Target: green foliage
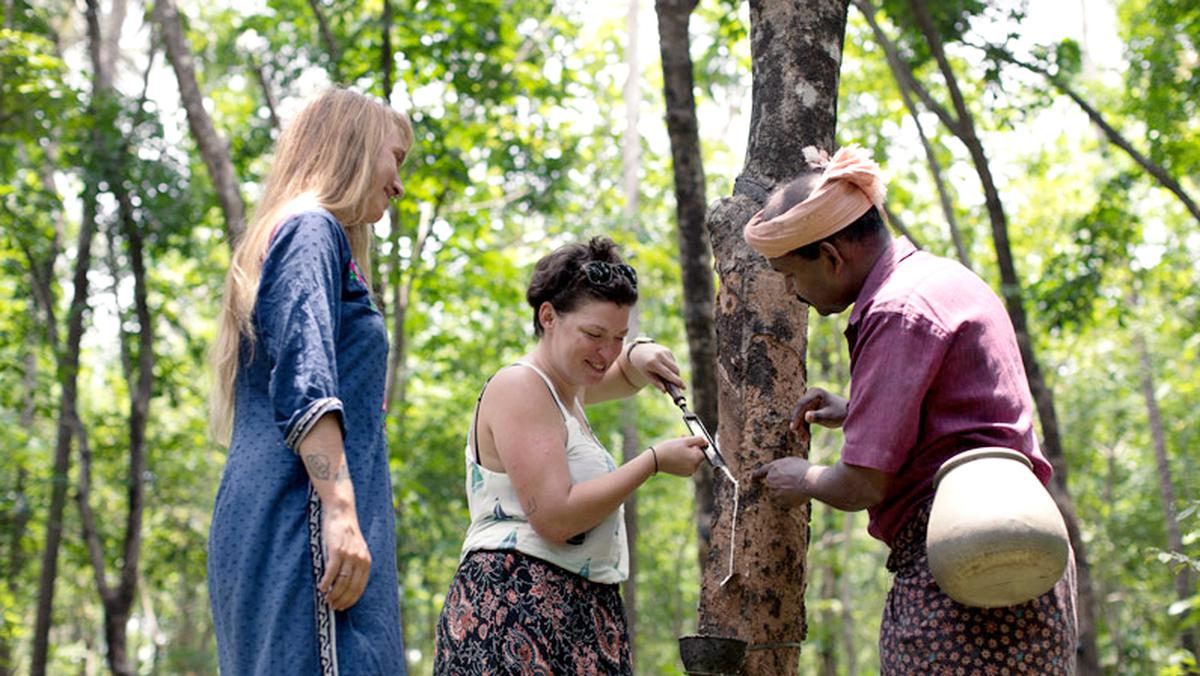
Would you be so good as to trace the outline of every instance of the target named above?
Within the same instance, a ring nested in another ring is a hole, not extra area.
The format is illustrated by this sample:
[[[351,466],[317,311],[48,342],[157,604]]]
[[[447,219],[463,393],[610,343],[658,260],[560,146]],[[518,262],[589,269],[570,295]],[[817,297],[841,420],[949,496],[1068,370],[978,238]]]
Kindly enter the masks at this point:
[[[72,104],[73,93],[64,81],[67,67],[60,57],[56,55],[54,46],[43,35],[4,28],[0,30],[0,129],[6,139],[11,137],[38,138],[47,135],[58,121],[58,112],[69,109]],[[0,155],[0,171],[12,171],[12,146],[6,146],[8,151]]]
[[[956,42],[962,39],[970,29],[972,20],[984,14],[998,4],[987,0],[954,0],[945,2],[926,2],[934,27],[942,41],[946,43]],[[917,66],[931,60],[933,56],[928,44],[916,28],[916,21],[908,0],[884,0],[878,4],[889,17],[904,29],[900,44],[907,48],[910,65]]]
[[[1072,240],[1062,243],[1044,265],[1044,273],[1032,286],[1031,291],[1046,325],[1053,330],[1078,328],[1080,324],[1092,321],[1093,306],[1112,286],[1104,289],[1105,275],[1120,271],[1128,266],[1134,245],[1142,238],[1138,214],[1129,208],[1128,190],[1135,177],[1126,172],[1114,177],[1099,189],[1100,195],[1092,210],[1078,218],[1070,228],[1063,228],[1064,234],[1073,233]],[[1123,299],[1110,297],[1108,301],[1119,306]]]
[[[390,83],[384,79],[383,0],[317,2],[335,45],[330,51],[309,2],[275,0],[254,6],[184,6],[202,88],[250,207],[258,197],[278,130],[267,103],[283,121],[312,90],[332,81],[389,99],[413,118],[417,141],[403,171],[407,195],[377,232],[376,281],[390,325],[403,306],[404,386],[388,417],[405,631],[415,674],[430,670],[435,625],[467,525],[462,456],[474,401],[488,376],[529,349],[532,338],[523,293],[533,261],[561,242],[602,233],[614,235],[643,278],[641,329],[685,356],[669,152],[662,135],[659,63],[645,57],[638,222],[626,222],[621,176],[625,24],[587,12],[583,4],[528,0],[391,0]],[[49,344],[45,309],[34,304],[32,265],[50,272],[49,294],[60,333],[69,300],[81,200],[96,200],[98,220],[81,376],[81,411],[94,455],[93,498],[102,520],[107,566],[115,570],[126,499],[129,394],[120,349],[140,327],[131,311],[131,275],[114,190],[131,194],[131,218],[146,239],[157,365],[150,417],[141,579],[129,646],[141,673],[213,673],[215,651],[204,576],[209,514],[225,457],[205,432],[208,350],[229,252],[208,171],[162,86],[144,103],[130,69],[146,51],[118,64],[117,91],[91,99],[80,36],[55,32],[73,6],[19,0],[6,5],[0,44],[0,449],[0,646],[26,661],[51,484],[61,479],[50,475],[60,392],[55,377],[60,346]],[[997,173],[1037,345],[1055,392],[1070,478],[1101,603],[1101,654],[1113,673],[1177,673],[1189,663],[1177,646],[1179,629],[1200,625],[1199,598],[1175,598],[1171,578],[1182,566],[1196,569],[1200,524],[1194,488],[1200,402],[1200,281],[1197,224],[1123,155],[1085,132],[1082,118],[1061,119],[1061,96],[1043,79],[1019,73],[993,50],[975,51],[980,26],[1021,34],[1022,4],[964,0],[929,5]],[[1024,55],[1071,85],[1195,195],[1200,149],[1195,100],[1200,11],[1182,0],[1122,0],[1118,17],[1129,63],[1123,88],[1088,74],[1081,44],[1066,38]],[[889,582],[885,546],[865,536],[865,514],[845,516],[817,507],[809,556],[808,635],[800,672],[875,674],[879,614]],[[852,11],[844,47],[838,139],[865,145],[891,173],[889,205],[928,249],[946,256],[954,252],[914,128],[880,50],[860,16]],[[640,491],[638,673],[679,673],[675,637],[694,630],[699,576],[690,482],[659,476]],[[727,194],[743,159],[715,111],[736,121],[751,73],[746,4],[724,0],[697,6],[691,27],[709,199]],[[52,672],[75,672],[102,658],[101,611],[75,508],[67,510],[54,621]],[[963,147],[927,113],[920,118],[950,186],[954,210],[976,268],[987,281],[996,277],[986,212]],[[1134,343],[1138,335],[1147,341],[1184,537],[1183,552],[1168,549],[1158,476]],[[844,392],[849,368],[840,319],[811,317],[807,360],[811,382]],[[924,85],[941,101],[950,101],[904,0],[885,0],[880,15]],[[649,392],[638,398],[638,437],[646,442],[683,432],[670,402]],[[596,434],[618,448],[623,410],[614,403],[589,411]],[[830,463],[842,440],[838,433],[818,429],[811,456]]]
[[[1195,92],[1200,91],[1200,68],[1196,59],[1200,45],[1200,6],[1185,0],[1125,0],[1119,4],[1120,25],[1127,52],[1125,111],[1145,125],[1144,141],[1149,145],[1151,157],[1177,176],[1194,176],[1200,166],[1200,149],[1193,129],[1199,112]]]

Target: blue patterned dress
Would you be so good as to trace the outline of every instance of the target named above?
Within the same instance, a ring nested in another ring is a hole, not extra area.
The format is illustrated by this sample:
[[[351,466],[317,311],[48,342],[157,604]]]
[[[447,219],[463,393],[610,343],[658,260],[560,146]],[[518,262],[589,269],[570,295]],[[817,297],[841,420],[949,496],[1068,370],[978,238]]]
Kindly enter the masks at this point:
[[[208,577],[221,672],[229,675],[328,674],[403,674],[405,670],[400,622],[392,493],[390,484],[383,403],[388,345],[385,325],[356,266],[343,228],[329,213],[317,209],[291,217],[276,227],[264,262],[254,318],[257,339],[252,348],[243,342],[236,386],[236,418],[226,466],[216,499],[209,540]],[[355,491],[358,519],[372,558],[370,578],[362,598],[348,610],[336,613],[317,595],[316,584],[324,568],[321,537],[321,505],[297,452],[299,443],[323,414],[335,414],[343,427],[346,457]]]

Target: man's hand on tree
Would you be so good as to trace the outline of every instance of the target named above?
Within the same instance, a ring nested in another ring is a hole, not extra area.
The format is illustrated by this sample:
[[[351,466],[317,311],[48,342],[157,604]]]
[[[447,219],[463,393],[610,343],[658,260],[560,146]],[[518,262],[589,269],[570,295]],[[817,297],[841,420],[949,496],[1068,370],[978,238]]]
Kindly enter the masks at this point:
[[[821,388],[809,388],[800,398],[793,410],[791,424],[791,431],[799,432],[803,423],[815,423],[828,428],[837,428],[842,426],[848,414],[848,399],[831,393]]]

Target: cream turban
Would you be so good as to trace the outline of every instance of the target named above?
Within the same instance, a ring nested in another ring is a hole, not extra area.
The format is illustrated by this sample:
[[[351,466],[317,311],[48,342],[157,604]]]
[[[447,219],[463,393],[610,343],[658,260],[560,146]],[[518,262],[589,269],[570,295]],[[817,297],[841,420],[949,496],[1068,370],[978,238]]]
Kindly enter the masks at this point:
[[[744,238],[749,246],[768,258],[781,257],[798,248],[834,234],[857,219],[872,206],[878,207],[882,213],[886,189],[879,167],[861,147],[852,145],[839,149],[831,160],[826,152],[809,145],[803,150],[808,165],[824,169],[809,198],[770,220],[763,220],[759,211],[744,228]]]

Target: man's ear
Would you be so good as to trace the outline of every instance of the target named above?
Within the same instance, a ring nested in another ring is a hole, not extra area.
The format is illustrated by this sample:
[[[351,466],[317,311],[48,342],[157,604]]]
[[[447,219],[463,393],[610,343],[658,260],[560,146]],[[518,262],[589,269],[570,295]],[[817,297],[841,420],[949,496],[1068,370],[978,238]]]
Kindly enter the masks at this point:
[[[842,251],[838,246],[829,240],[825,240],[820,243],[819,248],[819,259],[829,265],[829,271],[835,275],[840,273],[844,270],[847,263]]]

